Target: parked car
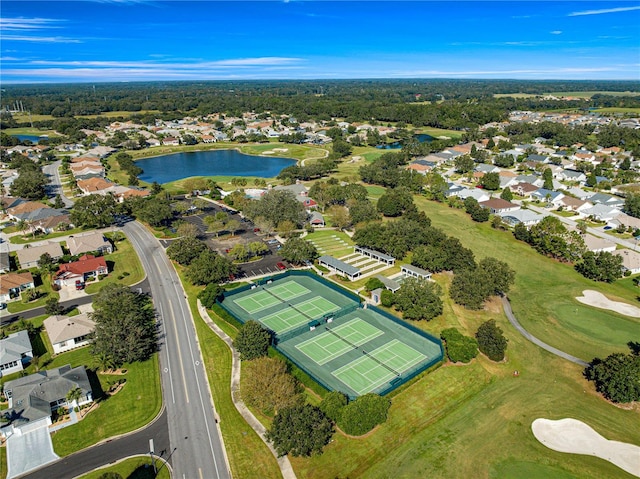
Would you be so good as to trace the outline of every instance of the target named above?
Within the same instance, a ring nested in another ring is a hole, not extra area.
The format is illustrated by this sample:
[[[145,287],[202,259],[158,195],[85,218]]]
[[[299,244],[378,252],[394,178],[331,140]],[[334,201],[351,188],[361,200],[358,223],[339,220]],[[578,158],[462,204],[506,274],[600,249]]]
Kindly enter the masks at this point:
[[[76,280],[75,285],[76,290],[83,290],[85,286],[85,285],[82,281],[78,280]]]
[[[259,229],[261,228],[254,228],[253,231],[255,233],[262,231]]]
[[[284,263],[280,262],[279,261],[276,265],[276,267],[280,270],[284,270],[286,269],[286,265]]]
[[[280,243],[279,242],[277,239],[272,239],[267,241],[267,244],[271,245],[275,245]]]
[[[6,308],[7,308],[7,304],[3,302],[1,303],[0,304],[0,310],[2,310]]]

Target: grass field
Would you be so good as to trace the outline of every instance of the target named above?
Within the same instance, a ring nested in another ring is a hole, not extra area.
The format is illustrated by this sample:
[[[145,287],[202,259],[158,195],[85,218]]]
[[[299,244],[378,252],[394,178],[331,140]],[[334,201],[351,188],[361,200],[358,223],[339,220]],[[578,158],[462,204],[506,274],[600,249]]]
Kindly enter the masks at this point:
[[[498,94],[492,95],[496,98],[506,97],[521,98],[543,97],[549,95],[557,97],[567,97],[586,98],[590,98],[595,95],[598,94],[614,96],[635,96],[640,95],[640,92],[634,92],[626,91],[628,92],[608,91],[575,91],[573,92],[555,92],[539,94],[514,93]]]
[[[157,476],[153,470],[151,460],[148,456],[137,456],[122,461],[115,464],[104,467],[79,477],[78,479],[99,479],[104,473],[109,472],[117,473],[124,479],[170,479],[171,476],[168,468],[160,461],[155,462],[158,470]]]
[[[603,108],[599,108],[594,112],[599,113],[618,113],[639,114],[640,112],[640,108],[635,108],[627,107],[629,108],[617,107],[607,107]]]
[[[338,258],[353,253],[353,246],[354,244],[350,237],[345,233],[332,230],[323,230],[312,233],[305,236],[304,239],[313,243],[320,255],[330,255]]]
[[[571,266],[543,257],[527,244],[515,240],[510,232],[494,230],[488,223],[474,223],[464,212],[416,196],[416,204],[432,219],[433,225],[442,229],[450,235],[460,238],[464,246],[473,250],[478,260],[490,255],[508,263],[516,272],[516,282],[509,294],[515,315],[526,329],[547,343],[587,361],[596,356],[604,357],[613,352],[627,352],[626,342],[640,336],[640,320],[627,318],[611,312],[606,312],[581,304],[574,299],[585,289],[596,289],[615,299],[619,299],[634,304],[639,291],[628,278],[612,284],[597,283],[580,276]]]
[[[45,135],[50,136],[57,136],[53,130],[36,128],[28,127],[21,127],[19,128],[11,128],[3,129],[3,132],[9,135],[26,135],[41,136]]]

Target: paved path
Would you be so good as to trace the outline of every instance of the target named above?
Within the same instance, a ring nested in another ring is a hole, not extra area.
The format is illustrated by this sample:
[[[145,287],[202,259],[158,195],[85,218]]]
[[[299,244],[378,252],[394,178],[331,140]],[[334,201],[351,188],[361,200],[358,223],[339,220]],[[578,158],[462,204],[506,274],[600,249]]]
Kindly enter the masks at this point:
[[[284,479],[297,479],[287,456],[279,457],[277,453],[269,441],[265,438],[266,429],[257,419],[246,406],[242,400],[238,398],[240,390],[240,385],[241,363],[239,353],[233,348],[232,339],[210,319],[207,311],[198,300],[198,308],[202,318],[212,331],[214,331],[227,345],[230,349],[232,353],[231,393],[233,402],[238,411],[264,442],[276,458]]]
[[[513,314],[510,303],[507,297],[503,295],[502,300],[505,313],[511,324],[527,339],[538,346],[557,356],[584,367],[588,367],[590,364],[584,361],[547,344],[531,334],[519,323]]]

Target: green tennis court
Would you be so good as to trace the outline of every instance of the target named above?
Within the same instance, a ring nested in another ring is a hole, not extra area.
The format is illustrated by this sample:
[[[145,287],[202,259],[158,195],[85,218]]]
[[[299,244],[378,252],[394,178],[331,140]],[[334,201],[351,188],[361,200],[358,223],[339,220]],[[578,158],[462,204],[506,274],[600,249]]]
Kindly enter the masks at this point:
[[[295,281],[292,280],[284,282],[275,284],[263,287],[268,291],[285,302],[298,297],[303,296],[311,291]]]
[[[280,311],[260,319],[258,320],[278,335],[296,328],[311,321],[305,316],[291,307],[288,307]]]
[[[342,309],[337,305],[325,298],[320,296],[317,296],[304,302],[293,305],[297,310],[301,311],[311,319],[318,319],[329,313]]]
[[[258,291],[251,295],[239,298],[233,301],[249,314],[253,314],[283,302],[265,291]]]
[[[424,360],[426,356],[398,340],[394,339],[380,347],[332,372],[332,375],[348,386],[360,395],[367,393],[390,381],[395,377],[400,377],[403,373]]]
[[[279,335],[303,325],[328,313],[341,309],[336,305],[323,297],[317,296],[309,300],[295,305],[288,304],[286,308],[267,316],[263,318],[258,318],[260,322]]]
[[[310,290],[294,281],[288,281],[268,287],[264,286],[261,290],[255,292],[251,295],[234,300],[235,303],[248,313],[251,314],[267,309],[273,306],[307,294]]]
[[[354,318],[353,320],[330,329],[297,345],[296,348],[307,356],[319,365],[323,365],[353,349],[357,346],[364,344],[377,337],[385,333],[360,318]]]

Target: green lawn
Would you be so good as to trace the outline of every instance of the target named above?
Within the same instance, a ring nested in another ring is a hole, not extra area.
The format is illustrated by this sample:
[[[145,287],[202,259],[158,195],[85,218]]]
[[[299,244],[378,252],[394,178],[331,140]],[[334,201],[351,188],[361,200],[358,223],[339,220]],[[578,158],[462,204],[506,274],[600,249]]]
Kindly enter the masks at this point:
[[[34,274],[35,288],[44,294],[35,301],[27,302],[24,301],[25,296],[25,292],[22,293],[22,299],[10,302],[7,303],[7,309],[9,313],[16,313],[44,306],[49,298],[54,297],[59,298],[59,293],[53,291],[51,286],[50,279],[46,277],[42,279],[41,283],[36,278],[36,274]]]
[[[78,479],[99,479],[101,475],[107,472],[111,472],[118,473],[124,479],[170,479],[171,477],[169,470],[162,461],[156,461],[156,467],[158,471],[157,476],[153,471],[151,460],[149,456],[138,456],[123,460],[113,465],[106,466],[79,477]]]
[[[52,436],[55,452],[62,457],[85,448],[107,438],[135,430],[147,424],[158,415],[162,404],[162,396],[158,360],[158,355],[154,354],[151,359],[144,362],[123,365],[127,372],[123,375],[97,375],[103,388],[107,388],[109,383],[124,378],[127,384],[116,394],[100,401],[99,407],[77,424],[58,431]],[[75,362],[71,362],[72,367],[80,359],[80,364],[91,365],[91,357],[88,347],[81,350],[83,356],[77,357]],[[62,361],[63,353],[51,363],[50,367],[66,364],[69,361]]]
[[[105,259],[109,267],[109,275],[99,282],[95,282],[87,285],[86,290],[87,294],[95,294],[106,285],[110,283],[115,283],[127,285],[132,285],[142,281],[145,277],[145,272],[135,251],[129,241],[126,239],[116,243],[117,250],[111,254],[105,255]]]
[[[191,286],[182,275],[182,281],[189,298],[190,308],[195,320],[197,334],[206,369],[212,396],[218,413],[221,419],[220,426],[233,477],[244,478],[276,478],[281,477],[277,462],[267,447],[239,413],[233,404],[231,397],[230,385],[231,371],[231,352],[227,346],[202,320],[197,310],[197,294],[203,288]],[[215,320],[215,314],[210,311],[210,316]]]
[[[603,357],[618,351],[627,351],[626,342],[640,336],[640,320],[627,318],[619,315],[583,305],[574,299],[586,289],[596,289],[611,297],[635,304],[639,290],[633,286],[630,279],[621,280],[611,285],[588,280],[577,273],[572,266],[543,257],[527,244],[515,240],[510,232],[494,230],[488,223],[473,223],[463,211],[450,208],[445,205],[429,201],[422,197],[416,197],[416,204],[432,219],[433,225],[442,229],[450,235],[460,238],[463,245],[473,250],[478,260],[490,255],[508,263],[516,272],[516,282],[509,294],[515,315],[527,330],[549,344],[587,361],[596,356]]]
[[[329,255],[338,258],[353,253],[353,246],[354,244],[350,237],[345,233],[333,230],[323,230],[312,233],[305,236],[304,239],[314,243],[320,255]],[[347,245],[347,246],[337,242],[338,239],[344,241]]]

